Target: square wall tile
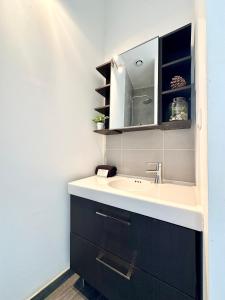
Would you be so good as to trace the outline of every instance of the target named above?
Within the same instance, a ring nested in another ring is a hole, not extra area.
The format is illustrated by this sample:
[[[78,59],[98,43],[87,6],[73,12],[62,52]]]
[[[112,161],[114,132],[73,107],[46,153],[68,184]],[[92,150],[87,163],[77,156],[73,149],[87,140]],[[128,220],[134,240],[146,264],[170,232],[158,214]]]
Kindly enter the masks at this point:
[[[118,167],[117,168],[117,172],[120,173],[121,173],[122,163],[121,158],[122,154],[121,150],[115,149],[106,149],[106,164],[114,166]]]
[[[123,149],[162,149],[163,147],[163,131],[159,130],[144,130],[146,131],[141,131],[125,133],[123,135],[122,145]]]
[[[110,135],[106,136],[106,148],[109,149],[121,149],[122,138],[122,134],[117,134],[119,135]]]
[[[161,150],[129,150],[125,149],[124,151],[123,149],[122,162],[122,168],[121,173],[123,174],[135,176],[148,177],[153,177],[145,172],[148,168],[147,162],[162,162],[163,160],[163,151]]]
[[[195,183],[195,151],[191,150],[165,150],[164,153],[164,179],[171,180],[188,182]]]
[[[195,147],[195,140],[194,127],[193,127],[189,129],[171,130],[166,130],[164,133],[164,145],[165,149],[194,149]]]

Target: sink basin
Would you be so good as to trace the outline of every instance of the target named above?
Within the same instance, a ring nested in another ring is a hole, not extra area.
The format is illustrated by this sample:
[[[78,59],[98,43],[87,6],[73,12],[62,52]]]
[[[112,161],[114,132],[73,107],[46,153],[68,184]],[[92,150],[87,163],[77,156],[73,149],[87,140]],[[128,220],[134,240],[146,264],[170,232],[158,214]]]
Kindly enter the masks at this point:
[[[113,188],[129,192],[144,192],[149,190],[153,185],[150,181],[146,180],[139,179],[135,178],[119,178],[121,179],[117,179],[110,182],[108,182],[108,185]]]

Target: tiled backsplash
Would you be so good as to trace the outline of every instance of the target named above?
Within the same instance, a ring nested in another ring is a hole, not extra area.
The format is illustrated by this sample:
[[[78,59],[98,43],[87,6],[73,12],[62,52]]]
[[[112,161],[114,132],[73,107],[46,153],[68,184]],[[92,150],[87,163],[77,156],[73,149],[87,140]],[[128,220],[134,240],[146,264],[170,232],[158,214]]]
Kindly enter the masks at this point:
[[[195,183],[195,154],[194,131],[193,126],[191,129],[163,131],[159,130],[151,130],[125,133],[117,135],[107,136],[106,139],[106,155],[105,159],[107,164],[115,165],[118,169],[118,173],[122,174],[146,177],[150,176],[144,172],[147,168],[147,162],[162,162],[163,178],[165,180],[169,180],[190,182]]]

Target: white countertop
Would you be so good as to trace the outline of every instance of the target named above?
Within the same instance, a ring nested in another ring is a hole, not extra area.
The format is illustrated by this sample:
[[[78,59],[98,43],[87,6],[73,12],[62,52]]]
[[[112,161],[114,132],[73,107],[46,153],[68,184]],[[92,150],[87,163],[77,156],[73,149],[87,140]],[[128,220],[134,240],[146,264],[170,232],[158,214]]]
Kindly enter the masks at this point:
[[[198,199],[198,195],[196,186],[187,186],[167,183],[161,184],[154,184],[149,182],[149,190],[141,191],[127,191],[115,188],[109,185],[115,183],[115,181],[127,179],[127,177],[117,176],[110,178],[103,178],[96,176],[89,177],[68,183],[68,190],[69,194],[78,196],[102,203],[154,218],[199,231],[203,231],[203,215],[202,208],[199,204]]]

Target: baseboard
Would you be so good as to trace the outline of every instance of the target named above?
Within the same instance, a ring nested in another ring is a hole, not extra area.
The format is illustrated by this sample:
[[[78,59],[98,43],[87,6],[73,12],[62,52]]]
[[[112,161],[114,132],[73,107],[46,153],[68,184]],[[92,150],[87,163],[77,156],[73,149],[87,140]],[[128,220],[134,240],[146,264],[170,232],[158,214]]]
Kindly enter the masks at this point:
[[[42,300],[49,296],[49,295],[61,285],[69,278],[75,273],[70,269],[67,270],[56,278],[56,279],[51,282],[40,291],[36,294],[30,298],[28,299],[31,300]]]

